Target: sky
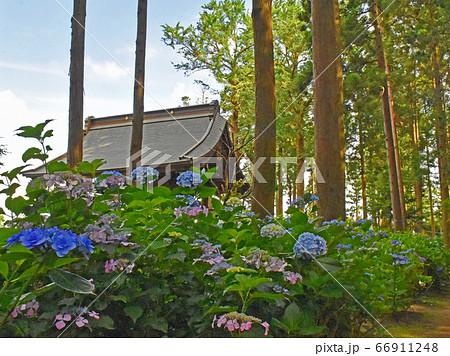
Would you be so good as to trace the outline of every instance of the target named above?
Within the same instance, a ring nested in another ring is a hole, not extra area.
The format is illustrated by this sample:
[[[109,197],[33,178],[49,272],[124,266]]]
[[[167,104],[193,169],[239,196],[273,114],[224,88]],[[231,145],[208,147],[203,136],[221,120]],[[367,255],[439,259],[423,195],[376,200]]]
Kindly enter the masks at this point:
[[[54,129],[54,137],[48,141],[53,149],[51,158],[66,152],[67,144],[70,51],[72,0],[0,0],[0,144],[4,144],[9,153],[0,159],[5,165],[2,169],[10,169],[20,165],[22,153],[33,144],[32,140],[15,136],[14,131],[22,125],[34,125],[47,119],[56,120],[49,124],[49,128]],[[84,117],[91,116],[98,117],[132,113],[133,85],[137,13],[137,0],[87,0],[85,58]],[[197,22],[202,5],[208,0],[170,0],[160,1],[148,0],[148,22],[146,55],[145,110],[175,107],[181,105],[181,97],[186,95],[192,98],[191,104],[201,97],[200,87],[194,84],[194,79],[200,79],[216,88],[220,88],[211,76],[205,71],[186,77],[182,71],[176,71],[171,62],[179,63],[182,57],[161,41],[163,24],[175,25],[179,21],[183,26]],[[248,9],[251,3],[247,0]]]

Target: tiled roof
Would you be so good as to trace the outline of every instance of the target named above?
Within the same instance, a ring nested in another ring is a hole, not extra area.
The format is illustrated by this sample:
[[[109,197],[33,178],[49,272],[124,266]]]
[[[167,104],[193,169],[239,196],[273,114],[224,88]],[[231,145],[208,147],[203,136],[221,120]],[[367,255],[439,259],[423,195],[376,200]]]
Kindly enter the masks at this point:
[[[144,119],[142,165],[152,165],[187,162],[191,159],[211,155],[212,150],[217,146],[224,132],[227,136],[226,121],[219,113],[220,109],[218,102],[214,101],[210,104],[197,105],[145,112]],[[100,170],[126,170],[129,155],[132,126],[132,114],[125,115],[88,119],[83,145],[83,160],[90,161],[100,158],[106,161]],[[45,173],[43,166],[24,172],[25,176],[35,176]],[[56,160],[66,161],[66,154],[59,156]]]

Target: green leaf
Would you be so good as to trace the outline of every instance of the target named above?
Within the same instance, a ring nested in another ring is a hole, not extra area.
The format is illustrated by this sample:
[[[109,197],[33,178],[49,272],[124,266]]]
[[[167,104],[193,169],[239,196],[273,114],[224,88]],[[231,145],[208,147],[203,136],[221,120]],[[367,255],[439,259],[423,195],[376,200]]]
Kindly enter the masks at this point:
[[[59,161],[51,161],[48,165],[48,172],[51,174],[62,171],[69,171],[71,170],[66,163]]]
[[[342,297],[343,293],[342,289],[340,286],[334,285],[327,288],[321,289],[318,294],[325,297],[332,298],[338,298]]]
[[[164,186],[157,186],[159,187],[154,187],[151,193],[155,195],[155,196],[170,197],[171,193],[171,190],[168,188]]]
[[[35,147],[30,147],[32,148],[27,149],[22,156],[23,163],[24,162],[26,162],[31,159],[35,158],[39,158],[41,154],[41,150],[39,148]]]
[[[284,295],[279,293],[273,293],[254,291],[256,292],[251,293],[251,297],[254,298],[259,298],[269,300],[277,300],[286,299],[288,298]]]
[[[38,270],[39,266],[39,264],[34,264],[36,265],[33,265],[29,268],[24,271],[18,278],[14,279],[14,282],[27,278],[31,276]]]
[[[199,188],[198,194],[199,198],[207,198],[213,196],[216,192],[217,188],[215,187],[209,187],[203,186]]]
[[[7,262],[1,261],[0,262],[0,273],[6,280],[8,279],[9,271],[9,266]]]
[[[7,240],[8,239],[14,235],[20,232],[20,229],[4,228],[0,228],[0,247],[5,245]]]
[[[218,199],[212,199],[212,206],[215,212],[217,212],[223,210],[223,206],[222,202]]]
[[[317,326],[313,325],[311,326],[305,327],[300,329],[299,332],[302,335],[314,335],[319,333],[323,331],[326,328],[323,326]]]
[[[68,257],[60,258],[55,255],[51,255],[45,262],[45,265],[52,268],[57,268],[65,265],[70,264],[74,262],[82,260],[82,258],[70,258]]]
[[[8,195],[8,196],[12,196],[15,192],[18,187],[20,187],[21,186],[17,183],[13,183],[8,187],[0,191],[0,195],[2,193]]]
[[[152,327],[153,329],[161,331],[164,333],[167,333],[168,329],[168,321],[162,318],[154,318],[149,320],[148,325]]]
[[[85,294],[93,294],[93,289],[94,285],[86,279],[76,274],[60,269],[50,270],[49,275],[50,279],[57,285],[62,288],[76,293]]]
[[[92,318],[92,320],[89,320],[89,325],[93,324],[91,325],[94,327],[99,328],[103,328],[111,330],[115,329],[114,328],[114,322],[112,318],[108,316],[102,316],[97,320]]]
[[[55,283],[51,283],[29,293],[23,294],[20,300],[20,303],[25,303],[34,299],[38,296],[44,294],[50,290],[55,287]]]
[[[169,243],[163,240],[157,240],[153,242],[149,245],[149,250],[154,250],[158,249],[163,248],[169,245]]]
[[[142,316],[143,312],[143,310],[141,307],[137,306],[128,306],[130,307],[125,307],[124,310],[125,314],[130,317],[133,321],[135,324],[137,320],[137,319]]]
[[[13,169],[11,171],[2,173],[2,175],[7,177],[10,181],[17,177],[17,175],[21,173],[23,169],[29,166],[30,165],[22,165],[24,166],[20,166]]]
[[[17,215],[18,215],[24,212],[24,210],[28,205],[29,207],[29,201],[24,199],[22,196],[19,196],[15,198],[8,197],[5,201],[5,205],[6,207]]]
[[[292,329],[296,329],[295,328],[301,321],[301,311],[297,304],[295,303],[291,303],[285,310],[284,316],[282,321]]]
[[[17,261],[24,260],[29,258],[34,257],[33,253],[19,252],[10,252],[0,256],[0,261]]]
[[[51,120],[46,120],[45,122],[37,124],[36,126],[23,126],[16,130],[17,131],[22,131],[16,134],[19,136],[29,138],[33,138],[40,139],[42,134],[42,132],[46,125],[52,121],[54,120],[49,119]]]
[[[207,310],[204,314],[204,316],[214,313],[214,314],[219,313],[225,313],[237,311],[237,307],[233,306],[212,306],[211,308]]]

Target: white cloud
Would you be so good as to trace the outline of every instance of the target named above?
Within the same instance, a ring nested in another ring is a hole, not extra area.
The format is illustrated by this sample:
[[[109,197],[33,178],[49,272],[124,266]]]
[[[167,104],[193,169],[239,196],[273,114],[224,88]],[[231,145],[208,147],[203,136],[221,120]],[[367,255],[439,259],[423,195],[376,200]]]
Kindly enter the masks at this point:
[[[52,62],[46,65],[38,65],[26,63],[16,63],[0,61],[0,68],[10,69],[14,70],[25,71],[43,74],[60,75],[67,76],[67,70],[65,70],[55,62]]]
[[[120,65],[114,61],[108,61],[98,62],[89,57],[87,57],[85,62],[86,66],[87,74],[95,76],[102,80],[113,81],[121,79],[128,76],[133,73],[129,67]]]

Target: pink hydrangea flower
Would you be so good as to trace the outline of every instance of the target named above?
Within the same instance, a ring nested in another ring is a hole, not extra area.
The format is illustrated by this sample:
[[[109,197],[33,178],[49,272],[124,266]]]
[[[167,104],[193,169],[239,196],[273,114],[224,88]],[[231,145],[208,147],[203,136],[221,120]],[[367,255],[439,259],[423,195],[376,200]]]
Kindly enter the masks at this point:
[[[283,276],[285,281],[288,281],[292,284],[296,284],[299,279],[301,283],[302,281],[302,277],[299,273],[295,273],[290,271],[285,271],[287,272],[283,272]]]
[[[262,324],[261,322],[261,327],[262,325],[265,329],[265,334],[263,335],[268,335],[270,325],[268,324],[270,323],[264,322]]]
[[[89,313],[88,311],[88,315],[93,318],[97,320],[99,319],[99,315],[98,313],[94,311],[90,311]]]
[[[252,322],[243,322],[241,325],[240,330],[241,332],[245,330],[250,330],[252,326]]]
[[[227,322],[227,320],[225,316],[222,316],[222,317],[218,319],[217,323],[217,327],[220,327]]]
[[[58,330],[59,330],[65,327],[66,325],[64,321],[57,321],[55,325]]]
[[[105,271],[106,273],[110,273],[111,271],[115,271],[117,267],[117,263],[119,263],[113,259],[112,259],[105,261]]]
[[[226,328],[231,332],[235,330],[235,326],[233,322],[233,320],[228,320],[225,326],[225,328]]]
[[[81,316],[79,317],[78,317],[75,323],[76,323],[76,325],[80,328],[87,324],[88,324],[88,320]]]

